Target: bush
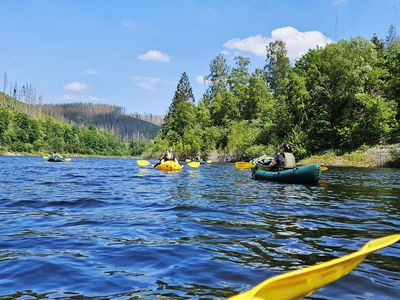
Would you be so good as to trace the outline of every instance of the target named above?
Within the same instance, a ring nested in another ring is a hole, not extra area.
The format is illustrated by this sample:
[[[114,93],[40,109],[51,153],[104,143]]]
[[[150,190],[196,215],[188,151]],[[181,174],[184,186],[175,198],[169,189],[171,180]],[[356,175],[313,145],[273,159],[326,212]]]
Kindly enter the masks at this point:
[[[390,153],[392,158],[388,165],[391,167],[394,167],[399,168],[400,166],[400,148],[394,149],[396,148],[392,149]]]
[[[274,146],[272,145],[264,146],[266,145],[253,145],[255,146],[251,146],[245,150],[244,157],[244,159],[249,160],[259,157],[262,155],[268,155],[274,157],[276,154],[274,148]]]

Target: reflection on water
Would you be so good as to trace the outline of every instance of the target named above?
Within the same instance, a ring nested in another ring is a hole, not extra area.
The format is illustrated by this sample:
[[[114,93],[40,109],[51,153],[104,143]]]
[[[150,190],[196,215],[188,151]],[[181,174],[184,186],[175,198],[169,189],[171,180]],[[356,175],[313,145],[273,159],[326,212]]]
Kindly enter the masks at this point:
[[[400,227],[400,169],[380,169],[331,168],[324,173],[320,183],[312,186],[284,184],[252,180],[248,170],[238,170],[231,164],[212,164],[170,173],[154,170],[151,166],[139,168],[133,159],[93,159],[75,158],[69,163],[52,164],[35,157],[0,157],[0,296],[8,298],[46,298],[69,297],[152,298],[157,297],[178,299],[199,298],[223,298],[244,290],[273,275],[331,259],[354,251],[371,239],[398,232]],[[319,290],[309,299],[396,299],[399,294],[399,269],[400,245],[396,244],[371,255],[350,275]]]

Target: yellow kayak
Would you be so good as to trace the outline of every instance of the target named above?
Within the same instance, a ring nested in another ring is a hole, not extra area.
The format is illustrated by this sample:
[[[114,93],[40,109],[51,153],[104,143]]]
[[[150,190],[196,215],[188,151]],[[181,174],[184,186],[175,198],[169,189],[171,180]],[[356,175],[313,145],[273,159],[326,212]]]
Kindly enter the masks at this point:
[[[156,167],[157,170],[172,171],[178,171],[182,169],[183,167],[178,162],[172,161],[165,161]]]

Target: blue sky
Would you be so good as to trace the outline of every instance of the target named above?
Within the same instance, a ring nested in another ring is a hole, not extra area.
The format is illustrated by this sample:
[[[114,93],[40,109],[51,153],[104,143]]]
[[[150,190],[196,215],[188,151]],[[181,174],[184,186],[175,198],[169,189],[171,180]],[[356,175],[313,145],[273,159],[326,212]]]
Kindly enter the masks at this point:
[[[358,36],[369,38],[375,33],[382,38],[386,36],[389,26],[394,25],[400,34],[400,0],[318,0],[302,1],[232,0],[228,1],[210,0],[151,1],[117,0],[0,0],[0,73],[7,72],[8,80],[19,84],[30,83],[42,94],[45,103],[81,102],[107,103],[125,107],[127,112],[163,114],[167,111],[181,74],[185,71],[188,75],[198,102],[206,88],[201,78],[209,73],[209,64],[216,55],[223,52],[230,63],[235,55],[250,57],[253,67],[263,67],[265,59],[264,51],[266,43],[273,39],[284,39],[288,46],[288,53],[292,60],[306,52],[308,48]],[[0,83],[3,90],[3,75]]]

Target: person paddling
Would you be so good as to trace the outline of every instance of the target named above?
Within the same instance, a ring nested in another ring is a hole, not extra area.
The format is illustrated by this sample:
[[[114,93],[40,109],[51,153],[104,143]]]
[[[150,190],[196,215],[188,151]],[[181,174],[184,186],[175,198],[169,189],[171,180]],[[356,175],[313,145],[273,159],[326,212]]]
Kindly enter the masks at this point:
[[[291,146],[288,144],[283,144],[281,147],[281,152],[273,159],[269,165],[271,169],[271,171],[280,171],[284,169],[291,169],[296,167],[295,157],[294,156],[292,152]]]
[[[177,157],[173,152],[171,148],[167,148],[165,154],[161,158],[158,163],[154,165],[154,168],[166,161],[173,161],[178,162],[178,158]]]
[[[56,152],[58,151],[54,151],[52,155],[49,156],[52,158],[61,158],[63,157]]]

